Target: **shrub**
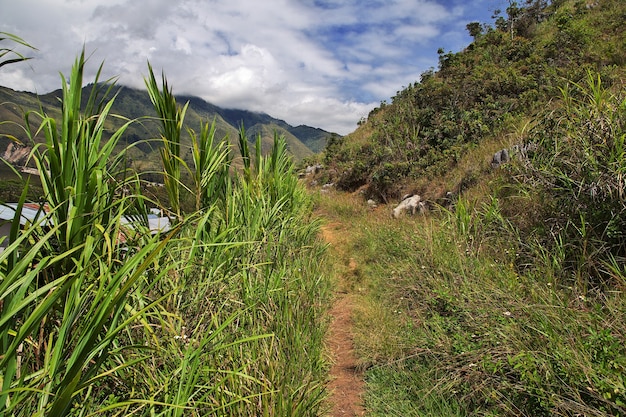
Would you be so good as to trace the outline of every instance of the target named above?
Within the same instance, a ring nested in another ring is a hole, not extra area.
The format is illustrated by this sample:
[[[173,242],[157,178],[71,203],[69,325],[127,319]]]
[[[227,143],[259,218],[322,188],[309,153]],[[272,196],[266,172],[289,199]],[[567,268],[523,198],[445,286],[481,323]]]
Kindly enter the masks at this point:
[[[600,284],[595,280],[608,276],[604,263],[612,257],[626,259],[626,185],[624,177],[626,170],[626,97],[618,84],[612,89],[604,85],[600,75],[589,72],[586,80],[582,83],[571,83],[562,89],[562,100],[556,109],[543,115],[525,137],[526,142],[537,146],[528,168],[520,178],[525,186],[544,190],[551,200],[545,202],[546,218],[550,219],[549,235],[555,235],[567,243],[567,266],[580,277],[590,276],[593,284]]]

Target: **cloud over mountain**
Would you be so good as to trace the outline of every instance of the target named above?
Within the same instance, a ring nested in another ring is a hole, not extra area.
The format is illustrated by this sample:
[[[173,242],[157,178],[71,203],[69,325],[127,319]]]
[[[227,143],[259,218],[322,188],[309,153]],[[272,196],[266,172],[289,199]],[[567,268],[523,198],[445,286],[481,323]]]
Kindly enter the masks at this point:
[[[464,25],[473,20],[488,21],[490,12],[503,2],[495,0],[392,0],[388,1],[362,0],[336,1],[328,0],[184,0],[173,2],[169,0],[22,0],[3,4],[0,30],[18,35],[38,49],[29,63],[4,67],[0,72],[0,85],[43,93],[59,87],[59,72],[66,74],[83,45],[90,57],[91,73],[96,71],[101,61],[105,61],[105,76],[119,76],[119,83],[142,88],[148,60],[157,71],[163,70],[177,94],[194,94],[220,106],[267,112],[294,125],[305,124],[344,134],[354,130],[359,119],[403,86],[419,79],[419,73],[437,65],[436,49],[459,50],[470,42]]]

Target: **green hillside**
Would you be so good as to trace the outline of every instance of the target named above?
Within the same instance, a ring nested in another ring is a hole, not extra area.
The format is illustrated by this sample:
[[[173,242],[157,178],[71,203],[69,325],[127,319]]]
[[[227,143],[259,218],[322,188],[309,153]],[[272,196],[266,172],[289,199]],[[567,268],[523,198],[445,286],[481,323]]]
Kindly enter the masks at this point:
[[[194,96],[181,96],[176,98],[181,106],[188,102],[189,106],[186,117],[186,126],[199,132],[201,122],[216,120],[217,137],[228,136],[232,144],[236,144],[239,128],[242,122],[248,131],[261,134],[264,149],[269,149],[273,141],[274,131],[285,136],[290,154],[298,161],[320,151],[330,133],[320,129],[306,126],[293,127],[281,120],[275,119],[268,115],[241,110],[223,109]],[[135,143],[128,156],[133,160],[138,170],[147,171],[155,169],[157,165],[158,153],[153,153],[156,149],[151,140],[158,137],[158,122],[148,95],[145,91],[124,87],[115,87],[110,94],[117,94],[112,111],[116,114],[138,121],[128,128],[118,147],[121,148]],[[0,140],[0,152],[4,151],[9,142],[8,135],[24,141],[25,135],[22,129],[24,114],[31,110],[38,110],[41,105],[49,115],[60,115],[59,101],[60,90],[39,96],[26,92],[18,92],[5,87],[0,87],[0,120],[4,121],[0,126],[0,134],[4,135]],[[109,120],[109,132],[123,124],[123,119]],[[183,146],[189,149],[189,137],[185,135]],[[91,89],[92,85],[84,88]]]
[[[548,5],[546,1],[532,1],[524,7],[513,6],[497,18],[494,27],[476,22],[467,26],[475,40],[465,50],[455,53],[439,50],[439,69],[423,73],[420,80],[398,92],[392,99],[371,111],[367,120],[352,134],[334,141],[326,151],[326,160],[339,175],[333,179],[342,189],[352,190],[366,186],[368,196],[380,200],[399,197],[409,187],[436,200],[448,191],[458,191],[476,180],[489,165],[489,152],[514,144],[518,139],[513,134],[524,125],[526,120],[552,104],[568,81],[579,82],[586,78],[587,71],[599,72],[606,86],[617,85],[624,80],[626,61],[626,3],[618,0],[589,1],[561,0]],[[461,167],[469,154],[481,147],[484,154],[468,167]]]
[[[511,2],[491,26],[476,22],[466,26],[475,40],[458,54],[440,50],[439,65],[372,111],[355,132],[343,138],[332,138],[321,158],[326,168],[315,181],[333,183],[340,191],[320,193],[320,207],[349,242],[350,253],[342,263],[355,265],[344,286],[356,301],[354,345],[367,387],[364,397],[368,416],[625,416],[626,408],[626,64],[626,3],[622,0],[532,1]],[[391,219],[391,209],[407,192],[421,195],[425,214]]]

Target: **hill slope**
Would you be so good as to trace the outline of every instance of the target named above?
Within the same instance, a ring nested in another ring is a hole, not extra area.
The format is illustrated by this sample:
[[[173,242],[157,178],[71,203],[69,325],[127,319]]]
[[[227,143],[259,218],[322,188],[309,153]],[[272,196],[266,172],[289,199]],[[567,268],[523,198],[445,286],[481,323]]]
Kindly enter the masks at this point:
[[[248,138],[252,140],[257,133],[261,133],[264,148],[270,149],[274,133],[285,136],[289,151],[297,161],[319,152],[326,140],[332,134],[321,129],[305,126],[294,127],[281,120],[273,118],[266,114],[234,109],[224,109],[207,102],[198,97],[188,96],[181,96],[176,98],[180,105],[189,104],[186,116],[186,126],[198,131],[201,122],[216,120],[217,137],[228,136],[233,143],[237,141],[239,127],[243,124],[250,134]],[[131,124],[123,139],[124,144],[137,143],[131,154],[136,161],[143,161],[139,169],[151,169],[151,162],[156,160],[157,154],[153,155],[154,149],[152,145],[144,141],[158,137],[158,123],[152,119],[156,114],[146,91],[123,87],[117,87],[113,89],[117,95],[112,112],[130,119],[138,119],[138,123]],[[0,87],[0,120],[4,121],[0,126],[0,135],[9,135],[23,141],[25,137],[21,127],[24,115],[27,111],[38,110],[40,106],[49,114],[55,116],[59,114],[59,104],[60,90],[39,96],[32,93],[15,91],[5,87]],[[0,140],[0,152],[4,152],[10,140],[3,136]],[[86,90],[93,87],[86,85]]]
[[[317,182],[335,182],[340,189],[362,192],[349,194],[324,190],[320,204],[331,216],[329,224],[345,224],[355,266],[352,293],[361,298],[354,319],[353,341],[368,385],[365,399],[368,415],[520,416],[626,416],[626,219],[626,3],[622,0],[527,1],[521,9],[515,3],[489,28],[478,23],[467,25],[475,41],[459,54],[440,51],[439,70],[425,72],[422,78],[370,113],[367,121],[348,137],[331,139],[323,157],[327,168]],[[390,202],[411,191],[428,201],[428,215],[393,220],[384,205],[366,204],[363,197]],[[495,155],[505,150],[510,158],[493,159]]]
[[[463,51],[456,53],[440,50],[439,69],[422,73],[421,80],[400,91],[390,101],[371,111],[368,118],[354,133],[333,142],[326,151],[326,160],[335,176],[328,179],[347,191],[365,187],[368,196],[380,200],[398,197],[406,191],[416,191],[436,200],[448,191],[459,191],[475,181],[489,166],[490,157],[496,150],[513,144],[512,130],[557,99],[567,80],[578,82],[586,78],[587,71],[598,71],[606,85],[614,85],[624,78],[626,62],[626,3],[618,0],[588,1],[561,0],[550,3],[536,0],[523,7],[509,8],[508,14],[497,19],[494,27],[478,23],[467,25],[475,40]],[[479,147],[485,152],[465,167],[462,161]]]

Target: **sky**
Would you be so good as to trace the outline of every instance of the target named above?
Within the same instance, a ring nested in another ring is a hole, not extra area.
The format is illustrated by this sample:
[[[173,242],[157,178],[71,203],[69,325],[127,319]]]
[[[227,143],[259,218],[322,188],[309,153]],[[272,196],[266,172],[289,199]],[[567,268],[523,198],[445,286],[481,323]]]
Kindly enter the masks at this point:
[[[491,24],[493,10],[506,8],[504,0],[0,0],[0,31],[18,35],[38,50],[18,50],[33,59],[26,62],[0,67],[0,85],[17,90],[44,94],[62,87],[60,74],[68,75],[76,58],[84,47],[88,60],[85,82],[93,81],[97,69],[103,64],[101,80],[117,76],[117,84],[143,89],[149,61],[158,77],[163,72],[175,94],[194,95],[221,107],[263,112],[295,126],[304,124],[344,135],[355,130],[358,122],[383,101],[387,101],[406,86],[419,80],[424,71],[437,68],[439,48],[457,53],[472,42],[465,25],[474,21]],[[4,40],[0,47],[10,46]]]

